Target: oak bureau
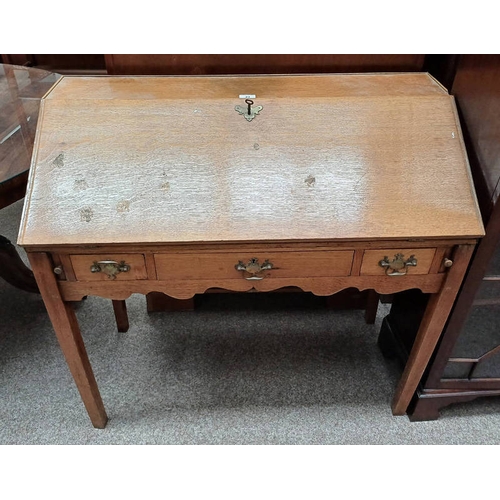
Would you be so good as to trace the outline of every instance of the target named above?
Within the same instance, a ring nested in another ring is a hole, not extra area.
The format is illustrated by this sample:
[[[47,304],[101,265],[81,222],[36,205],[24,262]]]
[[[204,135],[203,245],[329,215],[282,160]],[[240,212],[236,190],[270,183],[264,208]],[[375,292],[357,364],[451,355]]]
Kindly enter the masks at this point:
[[[177,299],[187,299],[213,288],[239,292],[254,291],[265,292],[293,286],[325,297],[350,287],[387,294],[415,288],[432,295],[392,403],[393,415],[404,415],[442,331],[478,239],[484,234],[453,98],[427,73],[187,77],[63,77],[42,100],[28,187],[18,242],[26,249],[52,324],[93,425],[102,429],[108,420],[71,303],[91,294],[112,299],[119,319],[121,302],[133,293],[160,292]]]

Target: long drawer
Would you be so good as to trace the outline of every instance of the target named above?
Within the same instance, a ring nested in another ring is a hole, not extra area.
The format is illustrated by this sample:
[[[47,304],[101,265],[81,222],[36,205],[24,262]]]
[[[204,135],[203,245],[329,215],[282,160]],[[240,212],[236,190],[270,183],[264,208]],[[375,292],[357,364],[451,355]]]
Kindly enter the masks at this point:
[[[270,277],[275,278],[348,276],[351,272],[354,250],[342,251],[266,252],[229,252],[205,254],[189,253],[155,254],[154,258],[156,267],[157,279],[162,280],[195,280],[222,279],[261,278]]]

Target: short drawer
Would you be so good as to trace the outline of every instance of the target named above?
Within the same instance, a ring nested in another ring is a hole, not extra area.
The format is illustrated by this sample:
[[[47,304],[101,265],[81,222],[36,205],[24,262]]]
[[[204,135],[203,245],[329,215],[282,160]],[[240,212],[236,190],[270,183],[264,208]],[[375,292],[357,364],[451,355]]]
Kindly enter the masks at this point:
[[[274,278],[347,276],[350,274],[354,251],[275,252],[259,251],[255,252],[236,252],[205,254],[154,254],[157,276],[159,280],[167,280],[171,279],[182,280],[236,279],[252,277],[270,277]],[[250,272],[236,269],[243,266],[248,268]],[[265,267],[262,271],[258,271],[259,266]]]
[[[436,248],[430,248],[408,249],[392,249],[370,250],[365,251],[363,257],[360,274],[363,275],[388,275],[401,276],[406,274],[411,275],[417,275],[428,274],[436,252]]]
[[[122,281],[147,279],[147,274],[144,256],[141,254],[101,254],[97,255],[71,255],[70,257],[76,279],[80,281],[90,281],[113,280]]]

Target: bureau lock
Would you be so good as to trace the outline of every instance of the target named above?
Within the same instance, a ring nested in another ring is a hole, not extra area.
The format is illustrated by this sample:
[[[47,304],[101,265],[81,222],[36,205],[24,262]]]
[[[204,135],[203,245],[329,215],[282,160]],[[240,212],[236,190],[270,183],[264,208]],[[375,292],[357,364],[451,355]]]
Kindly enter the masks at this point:
[[[244,116],[247,121],[252,121],[255,117],[264,108],[261,105],[257,106],[253,106],[254,101],[250,99],[245,99],[245,103],[247,104],[247,107],[241,106],[239,105],[235,106],[235,109],[239,114]]]

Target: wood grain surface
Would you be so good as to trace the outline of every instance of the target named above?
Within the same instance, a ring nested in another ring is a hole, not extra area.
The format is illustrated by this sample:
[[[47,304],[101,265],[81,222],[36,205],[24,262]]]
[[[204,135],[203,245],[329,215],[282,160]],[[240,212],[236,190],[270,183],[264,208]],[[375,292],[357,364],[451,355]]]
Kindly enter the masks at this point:
[[[99,99],[112,100],[129,100],[192,99],[197,100],[237,98],[242,94],[255,94],[257,99],[289,98],[353,97],[447,95],[448,93],[440,83],[426,73],[378,73],[374,74],[315,74],[295,76],[287,75],[264,75],[192,76],[150,77],[146,76],[112,77],[105,76],[77,77],[64,76],[46,97],[47,100]]]
[[[426,74],[389,75],[328,75],[281,77],[112,78],[108,77],[63,78],[44,101],[19,240],[20,245],[42,245],[132,243],[349,240],[474,237],[484,235],[452,98]],[[239,93],[256,93],[255,104],[264,108],[251,123],[233,109],[243,103]]]

